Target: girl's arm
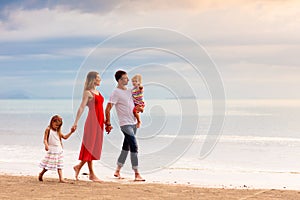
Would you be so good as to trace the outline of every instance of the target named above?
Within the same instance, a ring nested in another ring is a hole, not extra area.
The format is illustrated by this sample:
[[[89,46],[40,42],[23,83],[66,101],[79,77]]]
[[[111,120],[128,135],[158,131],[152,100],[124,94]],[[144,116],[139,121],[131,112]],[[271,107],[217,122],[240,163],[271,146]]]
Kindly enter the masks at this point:
[[[76,130],[78,122],[84,110],[84,109],[88,102],[91,97],[92,99],[92,96],[89,91],[85,91],[82,98],[82,101],[78,109],[75,121],[72,128],[75,128]]]
[[[60,134],[61,138],[65,139],[65,140],[69,138],[72,134],[73,133],[75,132],[75,128],[73,127],[72,127],[69,133],[65,135],[64,136],[61,132]]]
[[[44,140],[45,150],[48,151],[49,149],[48,141],[50,129],[50,127],[47,127],[44,134]]]

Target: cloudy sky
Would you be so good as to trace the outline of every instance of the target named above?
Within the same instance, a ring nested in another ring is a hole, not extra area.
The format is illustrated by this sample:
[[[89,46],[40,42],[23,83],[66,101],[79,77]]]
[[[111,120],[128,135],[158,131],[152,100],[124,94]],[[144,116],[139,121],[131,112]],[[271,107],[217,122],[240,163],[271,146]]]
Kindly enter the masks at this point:
[[[197,79],[187,63],[165,52],[151,49],[130,54],[127,58],[114,63],[114,67],[110,67],[98,57],[118,56],[119,50],[137,42],[144,42],[146,46],[151,46],[151,42],[156,43],[157,35],[145,32],[126,35],[119,40],[113,41],[110,46],[102,47],[102,43],[121,34],[146,27],[155,27],[176,32],[189,38],[203,47],[214,62],[222,79],[227,99],[296,99],[300,98],[300,61],[299,57],[300,47],[300,2],[296,0],[230,0],[226,1],[216,0],[153,0],[147,1],[127,0],[98,1],[94,0],[80,1],[53,1],[23,0],[7,1],[0,1],[0,97],[13,97],[17,95],[35,98],[72,98],[77,79],[84,79],[84,72],[83,67],[92,68],[103,74],[103,85],[101,89],[107,95],[115,83],[112,78],[114,70],[121,68],[128,70],[136,70],[146,76],[146,84],[154,80],[153,88],[149,87],[150,95],[156,97],[154,85],[166,85],[171,88],[176,88],[180,96],[184,96],[180,89],[182,85],[193,87],[205,88],[205,79]],[[166,41],[166,49],[185,49],[186,53],[195,58],[203,56],[193,47],[171,36],[161,38],[160,43]],[[88,66],[89,61],[93,64],[91,55],[98,58],[98,65]],[[97,55],[92,53],[101,48]],[[175,71],[178,76],[171,75]],[[181,83],[181,79],[189,84]],[[178,77],[178,82],[174,81]]]

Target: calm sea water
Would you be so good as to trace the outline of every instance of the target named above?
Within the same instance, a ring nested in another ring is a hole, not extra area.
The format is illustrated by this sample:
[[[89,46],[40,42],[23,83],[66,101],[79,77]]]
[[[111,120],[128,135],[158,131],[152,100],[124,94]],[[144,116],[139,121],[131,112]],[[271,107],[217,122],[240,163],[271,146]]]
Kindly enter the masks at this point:
[[[210,121],[213,114],[209,101],[198,101],[198,115],[194,116],[182,111],[181,102],[190,100],[148,100],[145,111],[142,115],[143,126],[138,132],[141,168],[146,174],[166,168],[173,169],[202,170],[233,170],[241,172],[300,173],[300,134],[300,101],[294,100],[243,100],[227,101],[225,121],[220,139],[209,155],[205,158],[200,159],[199,154],[206,137],[207,131],[210,126]],[[78,102],[70,100],[0,100],[0,164],[2,172],[9,171],[4,164],[11,163],[21,163],[30,166],[36,166],[44,154],[43,145],[43,135],[52,115],[57,114],[63,116],[63,132],[67,133],[72,125],[78,104]],[[110,135],[105,135],[102,157],[99,164],[113,169],[121,147],[123,137],[117,125],[115,112],[112,113],[114,129]],[[81,143],[82,131],[87,112],[87,108],[81,119],[78,131],[68,140],[64,142],[65,156],[66,162],[76,163]],[[128,162],[126,170],[130,171],[130,162]],[[195,119],[199,120],[198,126],[194,125]],[[183,131],[180,127],[185,123]],[[20,169],[16,167],[9,170]]]
[[[275,137],[294,138],[300,138],[300,127],[299,123],[300,117],[300,101],[292,100],[238,100],[234,101],[227,101],[225,121],[221,135],[240,136]],[[61,115],[64,122],[63,129],[66,133],[71,126],[77,110],[78,102],[74,102],[74,106],[72,100],[0,100],[0,130],[1,144],[14,144],[31,145],[38,144],[46,126],[47,126],[52,115],[57,114]],[[189,128],[185,129],[183,135],[205,135],[210,123],[212,114],[209,101],[198,101],[199,106],[198,110],[199,116],[192,116],[186,115],[179,109],[185,109],[180,107],[180,102],[173,100],[148,100],[145,113],[141,114],[143,122],[143,126],[140,130],[140,137],[145,138],[152,136],[177,135],[180,131],[180,126],[191,118],[197,118],[200,126],[196,129],[194,124],[190,124]],[[81,119],[82,126],[87,112],[87,108],[84,115]],[[113,123],[117,128],[117,121],[115,116]],[[82,131],[80,128],[79,136]]]

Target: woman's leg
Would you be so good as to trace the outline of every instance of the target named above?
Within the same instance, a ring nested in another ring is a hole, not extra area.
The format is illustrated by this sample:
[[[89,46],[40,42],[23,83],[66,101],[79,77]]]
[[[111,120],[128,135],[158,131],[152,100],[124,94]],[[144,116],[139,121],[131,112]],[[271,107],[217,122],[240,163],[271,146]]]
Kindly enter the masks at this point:
[[[78,180],[79,180],[78,177],[80,171],[83,166],[86,162],[87,161],[82,161],[77,165],[73,167],[73,168],[75,172],[75,179]]]
[[[91,181],[98,182],[102,182],[95,174],[93,168],[93,166],[92,161],[87,161],[89,170],[89,178]]]

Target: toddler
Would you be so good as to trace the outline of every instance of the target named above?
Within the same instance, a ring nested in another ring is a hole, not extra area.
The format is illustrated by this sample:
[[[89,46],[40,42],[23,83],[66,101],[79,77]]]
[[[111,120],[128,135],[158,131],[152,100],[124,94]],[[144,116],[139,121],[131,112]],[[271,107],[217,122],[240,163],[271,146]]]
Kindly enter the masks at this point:
[[[141,124],[140,115],[139,117],[139,112],[141,112],[143,113],[145,105],[143,98],[143,94],[144,90],[142,84],[142,76],[139,74],[136,75],[132,77],[132,82],[133,86],[132,91],[133,100],[135,105],[133,112],[135,117],[136,117],[137,121],[137,128],[140,128]]]

